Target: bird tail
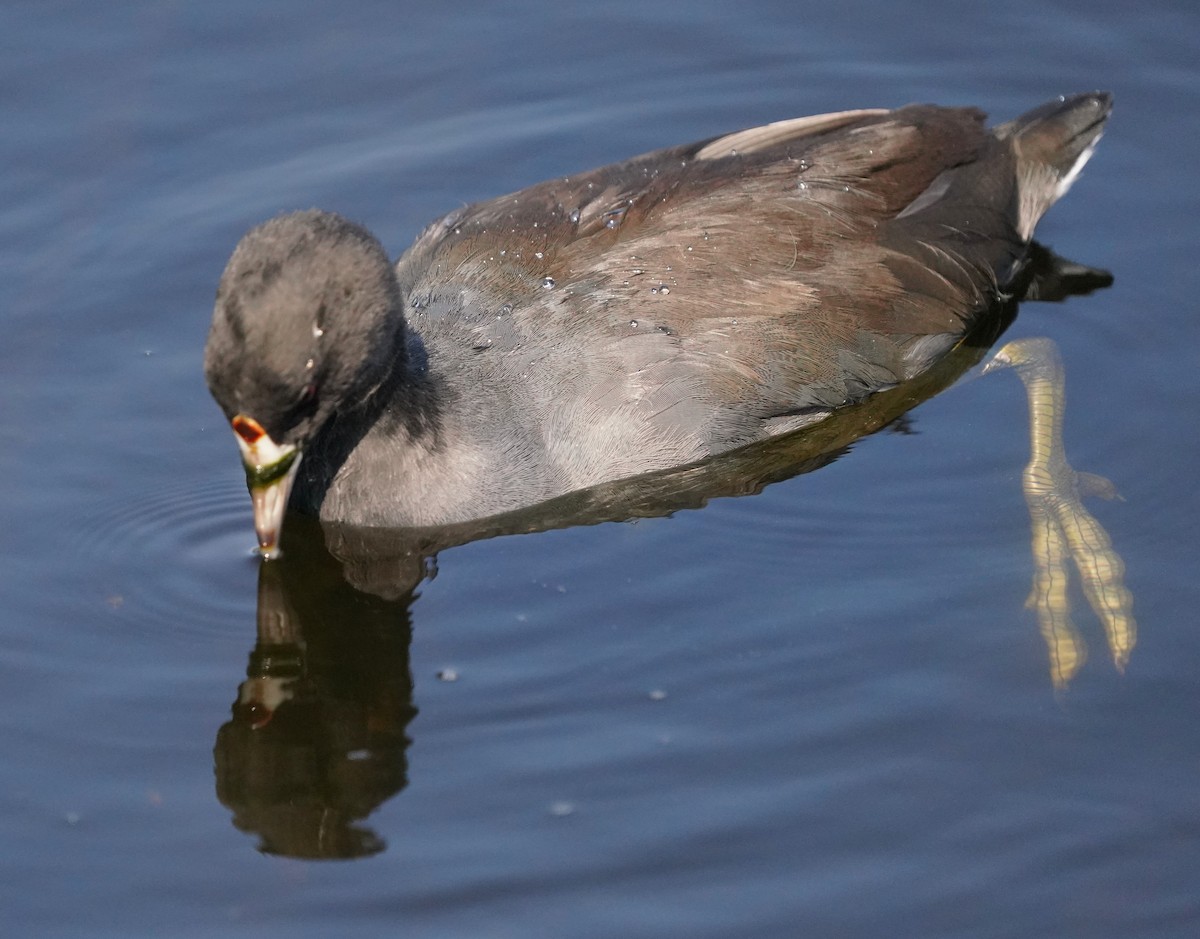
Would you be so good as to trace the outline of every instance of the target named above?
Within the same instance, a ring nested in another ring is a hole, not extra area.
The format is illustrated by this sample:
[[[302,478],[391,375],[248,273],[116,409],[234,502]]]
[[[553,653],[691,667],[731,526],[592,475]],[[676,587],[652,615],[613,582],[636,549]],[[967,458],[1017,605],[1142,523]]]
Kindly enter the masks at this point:
[[[1009,141],[1016,161],[1018,208],[1018,229],[1025,240],[1030,238],[1038,221],[1054,202],[1066,193],[1095,149],[1111,110],[1111,95],[1104,92],[1092,92],[1059,99],[1045,104],[993,129],[995,138]]]

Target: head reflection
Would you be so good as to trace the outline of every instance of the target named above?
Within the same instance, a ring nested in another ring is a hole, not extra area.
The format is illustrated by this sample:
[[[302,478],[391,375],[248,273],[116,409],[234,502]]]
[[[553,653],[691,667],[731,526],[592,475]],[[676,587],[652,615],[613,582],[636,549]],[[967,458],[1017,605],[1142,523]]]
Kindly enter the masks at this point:
[[[324,550],[321,533],[298,525],[289,535],[285,558],[260,565],[257,642],[250,655],[246,679],[240,684],[230,720],[219,729],[214,750],[217,798],[231,811],[236,828],[257,835],[262,852],[309,859],[349,859],[382,852],[386,843],[361,822],[407,784],[406,727],[415,715],[408,655],[410,632],[407,603],[367,596],[353,590],[342,577],[339,566]]]

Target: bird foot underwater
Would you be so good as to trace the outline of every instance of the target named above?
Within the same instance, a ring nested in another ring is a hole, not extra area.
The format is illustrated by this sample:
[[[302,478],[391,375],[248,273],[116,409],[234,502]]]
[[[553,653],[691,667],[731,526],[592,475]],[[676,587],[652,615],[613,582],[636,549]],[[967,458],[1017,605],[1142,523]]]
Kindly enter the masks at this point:
[[[1056,690],[1065,690],[1086,661],[1086,645],[1071,616],[1069,562],[1074,562],[1085,597],[1104,628],[1111,657],[1118,670],[1124,671],[1137,640],[1137,625],[1132,612],[1132,595],[1124,583],[1125,566],[1103,525],[1083,506],[1082,497],[1120,498],[1114,483],[1101,476],[1072,469],[1067,460],[1061,436],[1065,408],[1065,374],[1057,346],[1047,338],[1013,340],[1002,347],[984,368],[984,374],[1003,368],[1014,368],[1027,391],[1030,419],[1031,456],[1022,476],[1022,486],[1032,525],[1033,586],[1025,606],[1035,611],[1048,652],[1051,678]]]

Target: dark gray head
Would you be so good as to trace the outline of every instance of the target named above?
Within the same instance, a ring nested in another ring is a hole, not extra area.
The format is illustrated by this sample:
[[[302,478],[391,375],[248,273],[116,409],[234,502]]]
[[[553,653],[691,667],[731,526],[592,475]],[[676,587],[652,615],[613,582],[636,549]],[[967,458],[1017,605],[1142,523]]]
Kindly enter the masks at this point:
[[[360,403],[385,379],[394,364],[403,327],[399,290],[389,259],[379,242],[365,229],[334,214],[314,210],[281,216],[254,228],[238,244],[221,278],[205,358],[206,379],[214,396],[230,420],[240,414],[254,419],[277,444],[303,445],[334,411]]]
[[[259,538],[265,551],[272,552],[291,482],[304,447],[333,415],[358,408],[401,364],[404,325],[399,289],[391,263],[379,242],[365,229],[334,214],[313,210],[281,216],[252,229],[238,244],[221,278],[205,355],[205,371],[209,388],[237,433],[255,506]]]

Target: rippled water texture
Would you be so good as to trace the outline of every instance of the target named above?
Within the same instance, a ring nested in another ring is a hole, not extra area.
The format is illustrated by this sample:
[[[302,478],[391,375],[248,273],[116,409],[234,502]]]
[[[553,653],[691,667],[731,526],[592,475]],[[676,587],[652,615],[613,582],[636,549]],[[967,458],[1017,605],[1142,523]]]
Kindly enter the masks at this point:
[[[232,936],[622,937],[971,936],[1190,937],[1198,934],[1197,633],[1198,199],[1191,166],[1200,130],[1200,14],[1185,4],[1011,2],[1003,5],[565,4],[542,1],[506,5],[284,4],[10,4],[0,12],[0,598],[0,933],[6,936]],[[261,569],[235,444],[205,388],[200,365],[216,279],[247,227],[282,210],[321,206],[363,221],[397,254],[430,221],[459,205],[648,150],[800,114],[919,101],[979,105],[1002,120],[1055,95],[1101,87],[1113,91],[1117,109],[1091,166],[1038,232],[1061,255],[1114,272],[1112,288],[1059,303],[1026,304],[1005,339],[1051,336],[1061,350],[1067,386],[1064,440],[1071,466],[1110,479],[1124,500],[1086,502],[1121,559],[1138,631],[1127,661],[1115,656],[1072,566],[1066,600],[1087,656],[1074,674],[1056,671],[1039,628],[1060,606],[1024,606],[1051,535],[1031,550],[1031,516],[1021,484],[1029,446],[1024,388],[1011,372],[953,384],[880,433],[846,442],[896,414],[863,410],[813,452],[783,450],[585,496],[479,527],[393,538],[291,523],[283,562]]]

